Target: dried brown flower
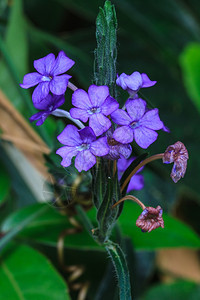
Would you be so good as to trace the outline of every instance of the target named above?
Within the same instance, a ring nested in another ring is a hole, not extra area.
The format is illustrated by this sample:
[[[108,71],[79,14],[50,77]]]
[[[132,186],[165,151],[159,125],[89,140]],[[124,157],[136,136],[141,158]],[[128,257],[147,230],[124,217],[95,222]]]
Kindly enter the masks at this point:
[[[146,207],[138,218],[136,222],[136,226],[142,229],[142,231],[146,232],[150,232],[155,229],[159,227],[165,228],[164,227],[164,222],[162,216],[163,211],[161,207],[159,206],[155,207],[157,208],[150,207]]]
[[[170,163],[174,162],[174,164],[172,170],[171,175],[170,175],[172,179],[175,183],[179,180],[184,177],[186,171],[187,165],[187,161],[189,157],[188,154],[188,152],[185,146],[182,142],[179,141],[174,144],[169,146],[164,153],[163,160],[164,163]]]

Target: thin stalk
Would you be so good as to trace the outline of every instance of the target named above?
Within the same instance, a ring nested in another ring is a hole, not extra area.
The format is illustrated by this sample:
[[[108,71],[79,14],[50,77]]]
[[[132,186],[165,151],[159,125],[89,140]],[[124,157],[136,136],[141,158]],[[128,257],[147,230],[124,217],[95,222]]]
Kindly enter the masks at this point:
[[[75,85],[70,82],[68,82],[68,86],[72,91],[76,91],[78,89]]]
[[[131,200],[136,203],[144,210],[146,207],[139,199],[134,196],[130,195],[128,195],[122,198],[112,206],[112,208],[116,207],[118,205],[122,202],[126,200]]]
[[[85,127],[83,123],[82,122],[71,117],[70,113],[64,110],[60,109],[55,109],[57,110],[54,110],[51,114],[58,117],[65,117],[70,120],[74,123],[80,128],[83,129]]]

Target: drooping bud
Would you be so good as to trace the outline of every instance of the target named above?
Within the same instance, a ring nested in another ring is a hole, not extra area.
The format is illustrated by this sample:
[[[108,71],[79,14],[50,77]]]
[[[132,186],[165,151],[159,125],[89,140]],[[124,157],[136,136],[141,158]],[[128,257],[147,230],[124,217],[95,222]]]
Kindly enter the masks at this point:
[[[165,228],[164,227],[164,222],[162,216],[163,211],[161,207],[159,206],[155,207],[157,208],[150,207],[146,207],[138,218],[136,222],[136,226],[142,229],[143,232],[150,232],[155,229],[159,227]]]
[[[189,157],[188,154],[188,152],[185,146],[182,142],[179,141],[174,144],[169,146],[164,153],[163,159],[163,163],[170,163],[174,162],[174,164],[172,170],[171,175],[170,175],[173,181],[176,183],[181,179],[181,176],[183,178],[185,174],[187,166],[187,161]]]

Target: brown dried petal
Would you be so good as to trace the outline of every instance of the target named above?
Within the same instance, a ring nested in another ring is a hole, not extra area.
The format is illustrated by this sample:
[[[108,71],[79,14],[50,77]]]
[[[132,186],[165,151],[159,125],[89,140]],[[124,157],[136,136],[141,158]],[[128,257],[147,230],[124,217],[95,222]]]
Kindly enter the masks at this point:
[[[185,174],[187,166],[187,161],[189,157],[188,154],[188,152],[185,146],[182,142],[179,141],[174,144],[169,146],[164,153],[163,160],[164,163],[170,163],[174,162],[174,164],[172,169],[171,176],[172,180],[176,183],[181,177],[183,178]]]
[[[162,208],[159,206],[155,207],[157,208],[150,207],[146,207],[138,218],[136,222],[136,226],[142,229],[142,231],[146,232],[150,232],[155,229],[159,227],[165,228],[164,227],[164,222],[162,216],[162,212],[163,214]]]

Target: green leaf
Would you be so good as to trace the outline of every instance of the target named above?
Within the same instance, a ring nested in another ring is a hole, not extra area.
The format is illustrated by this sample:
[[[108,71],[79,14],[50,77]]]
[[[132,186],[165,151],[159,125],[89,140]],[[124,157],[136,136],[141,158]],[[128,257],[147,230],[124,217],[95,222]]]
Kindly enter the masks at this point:
[[[140,230],[135,224],[138,217],[141,213],[141,208],[137,204],[130,202],[126,201],[123,211],[119,219],[119,221],[123,233],[130,238],[135,248],[140,249],[149,250],[153,250],[163,248],[183,247],[196,248],[200,248],[200,239],[194,231],[186,225],[180,221],[166,214],[163,215],[165,225],[165,229],[159,228],[149,233],[145,233]]]
[[[12,244],[8,251],[5,252],[0,261],[1,268],[0,269],[0,277],[1,287],[0,300],[6,300],[4,299],[15,300],[50,300],[68,300],[70,299],[67,287],[65,282],[46,258],[41,254],[35,250],[27,246],[22,245],[20,246]]]
[[[188,95],[196,106],[200,113],[200,44],[198,43],[192,43],[188,45],[187,45],[180,57],[180,63],[182,70],[184,82]]]
[[[0,164],[0,205],[4,203],[6,199],[7,195],[8,196],[10,189],[10,179],[4,167]]]
[[[46,212],[33,221],[20,233],[19,237],[24,239],[30,242],[35,242],[37,243],[54,247],[57,247],[58,238],[63,231],[69,228],[73,228],[69,221],[67,216],[62,215],[55,209],[47,205],[46,206]],[[66,235],[64,243],[65,247],[74,249],[91,250],[102,250],[103,248],[96,244],[92,237],[86,232],[83,227],[83,231],[76,233],[72,235]],[[41,209],[42,204],[35,204],[24,208],[10,215],[3,223],[1,228],[2,232],[7,232],[8,230],[12,230],[18,226],[23,219],[28,217],[32,214],[37,213],[37,211]]]
[[[169,300],[167,299],[174,300],[186,300],[190,299],[191,300],[195,300],[200,299],[200,286],[192,282],[186,281],[181,281],[170,284],[161,284],[156,286],[152,288],[142,297],[141,296],[141,300],[153,300],[151,299],[158,300],[160,299],[165,300]]]

